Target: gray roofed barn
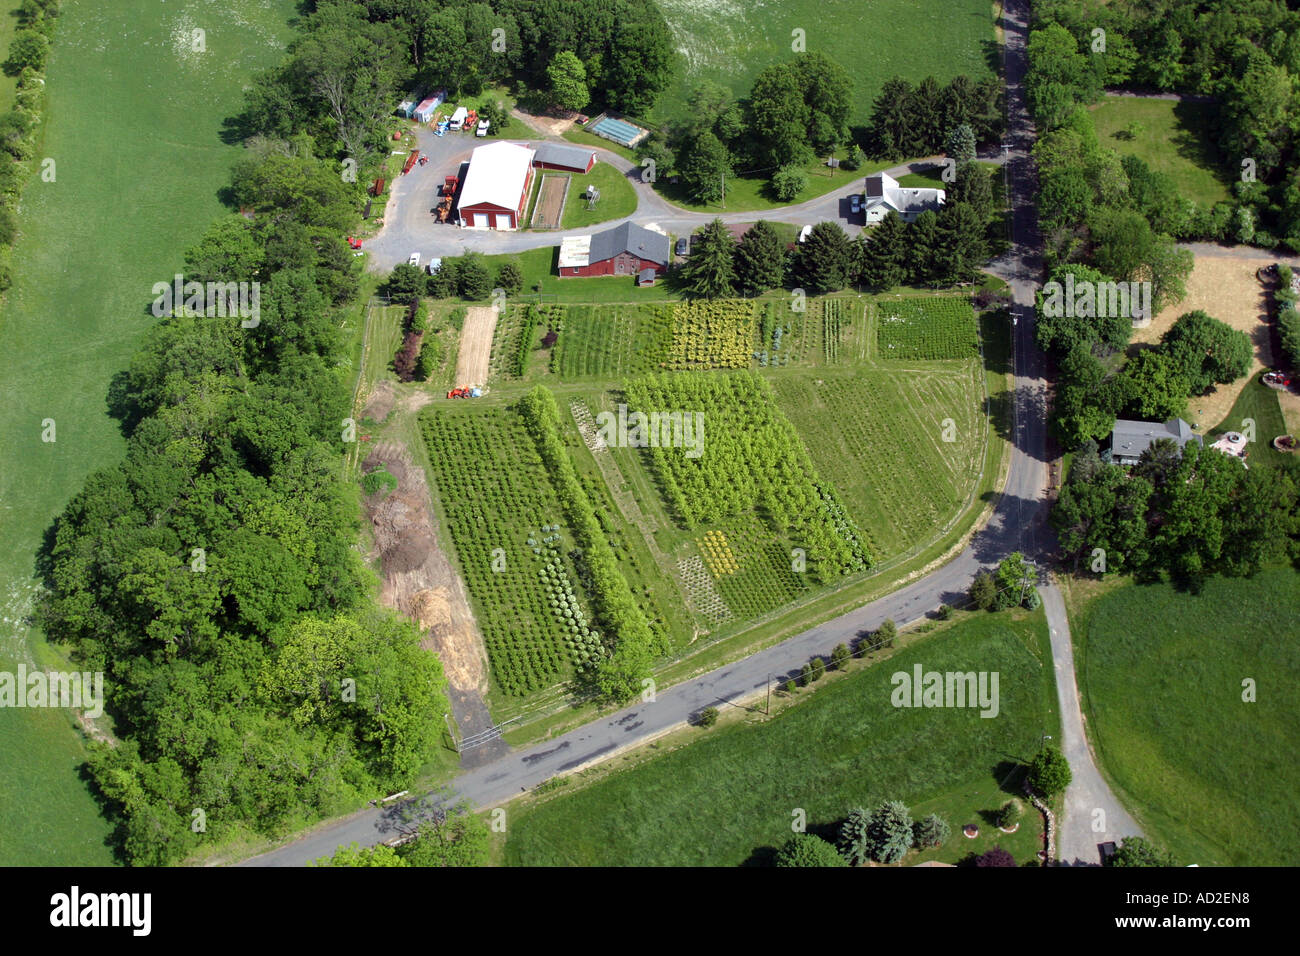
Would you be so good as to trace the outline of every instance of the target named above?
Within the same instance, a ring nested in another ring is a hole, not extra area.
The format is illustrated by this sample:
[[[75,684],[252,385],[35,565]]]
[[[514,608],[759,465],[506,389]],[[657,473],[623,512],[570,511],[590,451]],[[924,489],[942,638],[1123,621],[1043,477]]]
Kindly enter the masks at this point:
[[[535,166],[547,168],[572,170],[585,173],[590,171],[596,161],[595,152],[590,148],[560,144],[551,142],[542,142],[537,145],[533,161]]]
[[[624,224],[592,236],[589,261],[593,263],[613,258],[623,252],[628,252],[640,259],[667,265],[671,256],[670,240],[667,235],[651,231],[631,223]]]
[[[1163,423],[1157,423],[1129,420],[1117,420],[1113,429],[1111,439],[1112,461],[1117,464],[1126,465],[1136,464],[1143,452],[1159,439],[1172,439],[1180,449],[1190,441],[1194,441],[1199,445],[1204,445],[1201,436],[1195,434],[1188,423],[1179,417]]]

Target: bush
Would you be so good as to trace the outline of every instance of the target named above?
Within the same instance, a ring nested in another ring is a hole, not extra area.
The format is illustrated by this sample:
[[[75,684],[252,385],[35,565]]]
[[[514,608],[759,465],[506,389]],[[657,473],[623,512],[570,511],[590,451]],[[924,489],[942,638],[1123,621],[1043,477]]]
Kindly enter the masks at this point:
[[[851,171],[855,171],[859,169],[865,161],[866,157],[862,150],[857,144],[853,144],[849,149],[845,157],[841,162],[841,167],[846,170]]]
[[[831,659],[831,668],[838,670],[842,670],[847,662],[852,657],[846,644],[842,643],[833,648]]]
[[[1031,587],[1029,591],[1026,595],[1022,603],[1024,607],[1030,610],[1035,610],[1042,605],[1041,595],[1036,587]]]
[[[996,606],[998,593],[996,584],[992,574],[986,570],[981,570],[975,577],[970,589],[970,597],[974,605],[982,610],[992,610]]]
[[[1029,782],[1032,788],[1043,796],[1050,797],[1065,790],[1071,781],[1072,775],[1068,762],[1057,747],[1048,746],[1043,748],[1035,757],[1030,767]]]
[[[705,728],[711,727],[717,723],[719,716],[718,708],[710,706],[701,711],[696,718],[696,725]]]
[[[938,618],[945,621],[951,619],[953,614],[954,609],[951,605],[944,603],[939,606],[937,613]]]
[[[1024,811],[1024,807],[1020,800],[1013,798],[1005,803],[999,810],[997,816],[997,825],[1003,829],[1010,829],[1021,821]]]
[[[874,636],[875,640],[875,647],[893,647],[897,633],[897,629],[895,623],[891,618],[884,621],[876,631]]]
[[[423,343],[416,363],[415,376],[418,381],[426,382],[439,367],[443,356],[443,350],[442,341],[436,336],[429,336]]]
[[[1107,861],[1107,867],[1164,867],[1177,865],[1171,853],[1142,837],[1129,837],[1124,839],[1121,846]]]
[[[914,824],[913,829],[914,844],[919,848],[940,847],[948,840],[951,834],[950,826],[945,819],[935,814],[931,814]]]
[[[979,867],[1016,867],[1015,858],[1006,850],[999,847],[995,847],[988,850],[977,858],[975,865]]]
[[[462,329],[464,321],[467,316],[467,309],[463,307],[457,307],[448,315],[448,322],[452,328],[458,331]]]
[[[786,166],[777,170],[771,178],[771,187],[774,198],[781,202],[791,202],[807,187],[807,178],[803,171],[795,167]]]
[[[814,657],[810,663],[810,672],[812,681],[817,681],[822,677],[826,669],[826,663],[821,657]]]
[[[795,680],[792,679],[785,682],[784,687],[787,694],[794,694],[798,686]]]
[[[806,687],[810,685],[812,681],[816,679],[813,675],[813,670],[810,663],[806,663],[801,667],[800,685]]]
[[[397,479],[382,466],[364,476],[361,481],[364,492],[368,495],[373,495],[377,494],[386,495],[397,487]]]
[[[778,867],[847,867],[848,863],[830,843],[816,835],[804,833],[795,835],[783,845],[776,855],[774,865]]]

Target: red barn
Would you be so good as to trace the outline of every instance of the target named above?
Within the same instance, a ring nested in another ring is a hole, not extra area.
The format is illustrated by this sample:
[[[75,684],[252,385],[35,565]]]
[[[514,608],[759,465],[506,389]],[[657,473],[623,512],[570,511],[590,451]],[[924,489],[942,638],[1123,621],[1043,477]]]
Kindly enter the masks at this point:
[[[468,171],[463,181],[459,203],[460,224],[465,228],[515,230],[521,225],[534,173],[532,163],[534,150],[516,144],[502,141],[476,148],[472,154]]]
[[[666,235],[648,230],[630,223],[626,223],[596,235],[565,238],[561,243],[558,270],[559,277],[614,275],[626,275],[639,276],[644,270],[652,270],[657,276],[666,269],[671,257],[670,240]]]

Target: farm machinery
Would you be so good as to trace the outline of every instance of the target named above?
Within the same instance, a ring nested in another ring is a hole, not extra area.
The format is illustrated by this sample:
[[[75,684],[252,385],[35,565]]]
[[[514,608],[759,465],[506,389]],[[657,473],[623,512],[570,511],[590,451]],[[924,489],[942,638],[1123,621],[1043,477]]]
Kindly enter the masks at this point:
[[[355,250],[361,248],[362,240],[356,237],[348,236],[347,239],[348,245]]]
[[[481,397],[482,393],[481,389],[477,387],[461,386],[448,391],[447,396],[448,399],[462,398],[474,398]]]

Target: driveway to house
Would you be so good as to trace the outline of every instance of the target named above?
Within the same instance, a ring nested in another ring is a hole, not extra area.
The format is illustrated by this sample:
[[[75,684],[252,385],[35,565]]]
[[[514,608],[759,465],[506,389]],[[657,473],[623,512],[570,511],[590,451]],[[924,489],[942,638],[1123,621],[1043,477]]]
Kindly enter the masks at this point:
[[[671,204],[641,179],[642,167],[617,154],[594,146],[600,160],[624,172],[636,192],[637,208],[630,216],[577,230],[507,231],[464,229],[452,224],[438,224],[431,213],[438,201],[438,188],[445,176],[459,174],[461,165],[467,162],[474,147],[485,143],[470,135],[449,133],[440,138],[423,125],[414,129],[420,154],[430,156],[430,163],[396,179],[393,184],[380,233],[365,242],[370,272],[387,272],[417,251],[425,263],[431,257],[457,256],[469,250],[490,254],[505,254],[558,245],[562,237],[586,235],[604,231],[626,222],[658,229],[670,235],[688,235],[717,217],[727,224],[750,222],[760,219],[799,225],[835,220],[852,236],[863,231],[863,214],[851,214],[850,194],[863,192],[864,174],[843,172],[843,186],[804,203],[775,209],[702,213]],[[943,156],[931,156],[885,170],[896,177],[942,165]],[[548,140],[573,145],[552,136],[525,140],[531,144]]]
[[[1056,546],[1046,520],[1049,509],[1044,358],[1033,343],[1033,295],[1042,273],[1033,196],[1035,174],[1028,150],[1035,136],[1020,89],[1025,67],[1028,0],[1006,0],[1005,12],[1009,128],[1007,174],[1013,206],[1012,241],[1006,254],[991,264],[990,271],[1008,281],[1013,294],[1015,373],[1013,443],[1007,480],[989,522],[953,560],[890,594],[761,651],[693,679],[660,691],[653,702],[639,702],[553,739],[490,761],[455,778],[446,799],[465,799],[480,809],[502,803],[558,774],[568,773],[674,729],[707,706],[742,706],[767,686],[795,673],[813,656],[828,657],[833,647],[892,618],[901,625],[915,621],[942,603],[964,602],[973,575],[1018,549],[1034,560],[1046,560]],[[1069,862],[1097,863],[1096,836],[1091,829],[1092,809],[1101,806],[1107,813],[1107,834],[1136,832],[1093,765],[1084,733],[1063,606],[1055,587],[1046,581],[1041,587],[1049,621],[1062,722],[1062,746],[1074,771],[1059,842]],[[353,841],[368,846],[402,834],[402,807],[366,810],[322,826],[284,846],[247,861],[243,865],[300,866]],[[808,221],[820,204],[835,204],[836,197],[824,197],[801,206],[761,213],[737,213],[723,221],[788,216],[781,221]],[[555,234],[495,236],[551,245]],[[712,215],[691,214],[676,221],[706,222]],[[890,706],[887,700],[862,702],[864,706]]]

